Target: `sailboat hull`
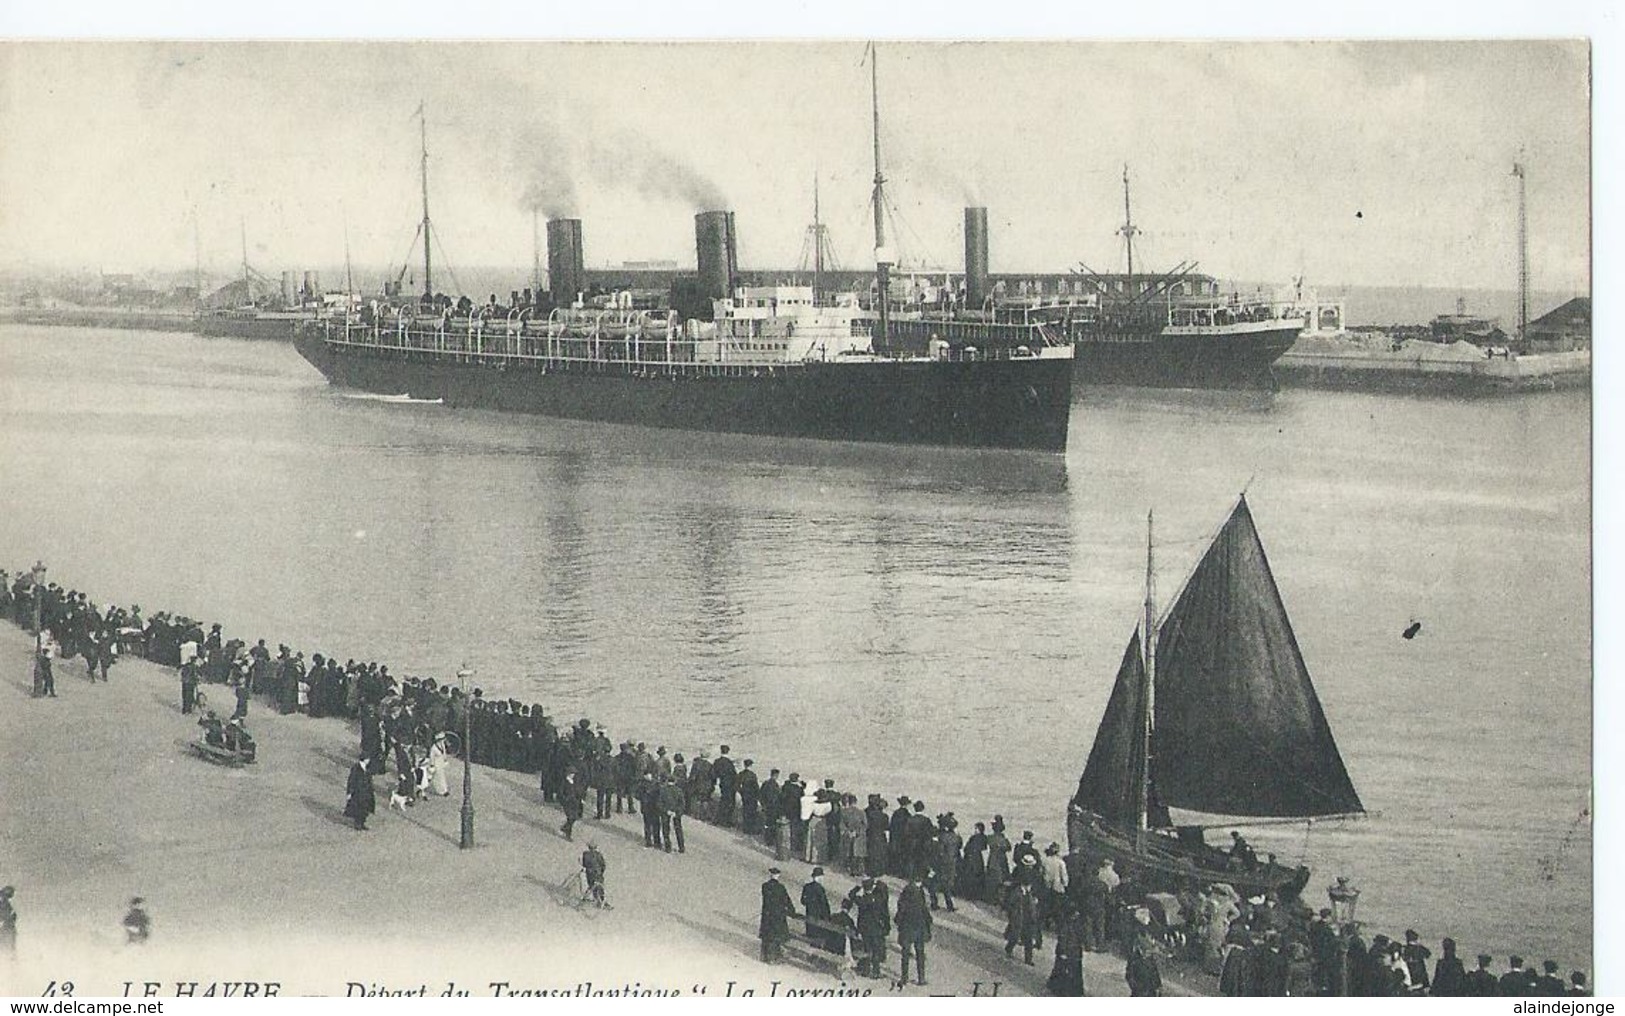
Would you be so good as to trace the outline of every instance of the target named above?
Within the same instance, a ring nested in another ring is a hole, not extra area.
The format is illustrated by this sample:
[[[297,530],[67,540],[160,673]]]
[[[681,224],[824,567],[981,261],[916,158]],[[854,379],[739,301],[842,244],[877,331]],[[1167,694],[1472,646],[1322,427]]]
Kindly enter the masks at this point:
[[[1068,824],[1069,845],[1085,857],[1090,871],[1103,858],[1110,857],[1125,883],[1132,883],[1137,894],[1151,892],[1175,892],[1192,887],[1200,889],[1215,883],[1228,883],[1244,897],[1274,892],[1283,900],[1298,896],[1304,889],[1312,872],[1305,866],[1292,867],[1261,861],[1250,869],[1231,865],[1228,855],[1204,844],[1186,841],[1161,833],[1147,833],[1144,846],[1136,849],[1134,832],[1118,830],[1102,824],[1074,820]]]

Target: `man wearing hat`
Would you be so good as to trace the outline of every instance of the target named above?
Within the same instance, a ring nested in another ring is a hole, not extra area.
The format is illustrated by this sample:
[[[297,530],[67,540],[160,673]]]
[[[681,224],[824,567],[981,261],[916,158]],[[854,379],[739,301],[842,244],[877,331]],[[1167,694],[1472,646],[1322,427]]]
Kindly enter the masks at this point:
[[[1497,978],[1489,969],[1493,961],[1491,954],[1477,954],[1477,968],[1466,975],[1464,994],[1468,997],[1494,997],[1500,994]]]
[[[726,827],[733,827],[736,807],[736,797],[739,787],[739,774],[730,755],[730,747],[725,744],[720,746],[719,756],[712,766],[712,776],[719,795],[714,816],[716,824]]]
[[[909,840],[909,807],[912,802],[908,795],[901,795],[896,798],[898,806],[891,814],[888,824],[888,871],[895,875],[906,875],[912,857]]]
[[[598,908],[603,909],[608,908],[605,881],[607,870],[607,861],[597,847],[595,842],[589,841],[587,848],[580,859],[588,890]]]
[[[1513,954],[1509,959],[1509,970],[1499,978],[1499,994],[1506,997],[1527,997],[1533,993],[1537,978],[1533,972],[1523,968],[1523,958]]]
[[[860,884],[850,892],[848,898],[857,908],[856,928],[863,947],[859,971],[864,977],[879,978],[886,960],[887,940],[891,927],[889,896],[884,884],[871,875],[866,875]]]
[[[779,778],[780,769],[771,768],[768,778],[760,783],[758,794],[762,823],[760,832],[765,843],[770,846],[774,846],[777,824],[782,808],[782,788]]]
[[[1426,992],[1431,984],[1426,962],[1431,958],[1431,950],[1421,943],[1419,933],[1413,929],[1405,931],[1405,943],[1402,949],[1402,956],[1413,991]]]
[[[831,942],[827,930],[818,926],[819,923],[827,923],[832,915],[832,909],[827,891],[821,880],[826,873],[820,865],[812,869],[809,880],[803,887],[801,893],[801,903],[806,921],[806,936],[827,951],[838,953],[841,942]]]
[[[779,880],[780,868],[773,867],[768,870],[768,879],[761,885],[761,906],[758,932],[761,951],[761,960],[766,963],[782,963],[784,943],[789,940],[788,919],[797,915],[787,890]]]
[[[15,956],[16,950],[17,925],[18,915],[11,901],[16,891],[13,886],[8,885],[0,888],[0,954]]]
[[[144,908],[144,898],[135,897],[130,900],[130,907],[121,924],[126,934],[126,945],[141,945],[150,939],[151,924],[150,919]]]
[[[369,758],[365,755],[361,755],[351,769],[347,779],[347,797],[344,812],[345,816],[351,819],[356,830],[366,830],[366,819],[376,811],[376,796],[373,784]]]
[[[921,876],[917,873],[910,877],[898,900],[896,915],[896,926],[901,955],[900,983],[907,984],[911,950],[915,960],[917,985],[926,985],[926,959],[925,944],[930,941],[933,922]]]
[[[1566,986],[1558,972],[1559,968],[1555,960],[1548,959],[1543,962],[1543,972],[1536,982],[1535,995],[1542,997],[1562,997],[1566,992]]]
[[[737,775],[736,785],[738,794],[740,827],[746,835],[755,835],[759,832],[761,819],[759,814],[760,788],[759,778],[753,769],[754,759],[745,759]]]

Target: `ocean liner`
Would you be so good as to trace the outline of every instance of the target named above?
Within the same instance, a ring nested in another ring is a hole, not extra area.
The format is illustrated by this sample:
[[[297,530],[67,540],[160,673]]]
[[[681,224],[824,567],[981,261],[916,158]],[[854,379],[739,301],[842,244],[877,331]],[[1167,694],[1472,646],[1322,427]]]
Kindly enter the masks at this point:
[[[894,341],[887,313],[872,321],[861,315],[855,297],[828,297],[807,286],[738,286],[734,213],[717,209],[696,214],[697,288],[709,304],[709,322],[661,308],[640,308],[629,292],[591,300],[575,297],[584,279],[581,220],[555,218],[547,226],[551,305],[457,306],[432,296],[426,173],[423,187],[424,299],[414,306],[366,305],[359,313],[308,323],[295,335],[295,348],[335,385],[467,406],[645,426],[819,439],[1060,452],[1065,449],[1070,411],[1073,350],[1053,324],[1034,320],[1002,329],[995,341],[940,339],[919,350]],[[874,96],[875,208],[882,208],[877,73],[870,54]],[[885,292],[889,264],[882,217],[875,215],[878,288]]]
[[[1081,266],[1064,278],[992,276],[989,269],[987,208],[971,206],[964,211],[965,256],[963,285],[956,290],[946,275],[942,285],[905,285],[901,293],[891,290],[892,339],[907,348],[924,349],[931,338],[952,336],[965,343],[1001,343],[1007,330],[1045,322],[1075,345],[1075,380],[1078,385],[1122,385],[1177,388],[1274,388],[1272,364],[1292,346],[1306,325],[1299,305],[1221,297],[1217,279],[1195,272],[1195,263],[1183,262],[1165,274],[1136,273],[1127,173],[1124,178],[1125,224],[1119,229],[1127,245],[1128,274],[1100,274]]]

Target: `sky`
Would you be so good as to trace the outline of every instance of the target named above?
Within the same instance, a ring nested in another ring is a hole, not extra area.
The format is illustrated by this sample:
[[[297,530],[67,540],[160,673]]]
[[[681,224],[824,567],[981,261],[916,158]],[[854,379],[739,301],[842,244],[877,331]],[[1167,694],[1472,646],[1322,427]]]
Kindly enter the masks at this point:
[[[246,236],[249,261],[266,274],[343,263],[347,246],[357,269],[405,265],[420,214],[418,102],[427,112],[430,202],[442,260],[456,266],[531,265],[532,212],[581,216],[590,266],[659,258],[693,265],[693,212],[720,204],[736,212],[743,267],[796,267],[819,180],[821,210],[843,267],[872,265],[870,75],[861,41],[693,43],[118,42],[0,42],[0,266],[126,270],[207,268],[235,272]],[[1526,162],[1532,286],[1580,293],[1590,288],[1590,51],[1585,41],[881,43],[878,50],[882,156],[896,248],[908,264],[960,268],[963,205],[988,206],[993,271],[1122,270],[1123,167],[1130,173],[1139,265],[1164,270],[1185,259],[1222,278],[1326,285],[1515,286],[1517,195],[1512,160]]]

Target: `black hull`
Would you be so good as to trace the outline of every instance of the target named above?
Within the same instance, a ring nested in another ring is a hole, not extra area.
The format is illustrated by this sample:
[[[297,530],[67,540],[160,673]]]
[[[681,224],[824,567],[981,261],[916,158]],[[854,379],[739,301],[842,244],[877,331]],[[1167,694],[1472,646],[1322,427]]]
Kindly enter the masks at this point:
[[[295,335],[295,348],[335,385],[376,393],[442,401],[447,405],[521,412],[569,419],[690,430],[844,441],[1064,452],[1071,401],[1072,365],[1067,358],[964,362],[906,361],[810,363],[757,372],[715,375],[689,366],[672,376],[651,370],[627,372],[622,365],[576,362],[566,366],[509,360],[497,365],[462,356],[331,343],[311,328]]]
[[[1139,892],[1178,892],[1193,887],[1200,889],[1215,883],[1228,883],[1244,898],[1275,891],[1284,901],[1300,894],[1312,872],[1304,866],[1294,868],[1260,861],[1252,870],[1229,867],[1226,855],[1208,846],[1184,843],[1172,837],[1155,833],[1146,834],[1147,847],[1135,850],[1133,833],[1098,825],[1091,827],[1074,823],[1069,830],[1070,845],[1084,854],[1091,869],[1102,858],[1110,857],[1119,875]]]
[[[1295,343],[1300,328],[1296,323],[1279,329],[1195,334],[1127,334],[1075,335],[1075,378],[1079,385],[1127,385],[1145,387],[1241,389],[1274,389],[1273,364]]]

